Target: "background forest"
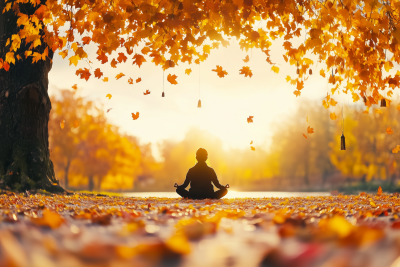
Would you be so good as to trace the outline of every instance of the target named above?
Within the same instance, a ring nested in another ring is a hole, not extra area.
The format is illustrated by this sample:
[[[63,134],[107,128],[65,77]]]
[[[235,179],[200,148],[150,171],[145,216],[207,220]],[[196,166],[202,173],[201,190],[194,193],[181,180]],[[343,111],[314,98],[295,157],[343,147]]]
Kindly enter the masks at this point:
[[[340,137],[342,130],[341,109],[337,107],[336,114],[332,114],[318,102],[302,101],[296,112],[285,118],[271,128],[273,135],[269,149],[265,151],[255,146],[255,151],[237,149],[224,150],[222,140],[204,131],[193,128],[186,135],[184,139],[178,142],[166,140],[159,144],[162,160],[157,161],[152,155],[151,144],[140,144],[135,137],[122,134],[118,128],[107,121],[104,108],[84,99],[71,90],[61,90],[58,97],[52,97],[52,109],[49,122],[50,152],[57,178],[65,188],[101,191],[173,191],[174,182],[182,183],[188,169],[195,164],[195,152],[201,146],[209,151],[209,164],[214,168],[222,184],[230,183],[232,190],[245,191],[282,191],[329,190],[373,183],[384,184],[388,186],[398,184],[400,158],[396,150],[392,151],[399,143],[395,140],[400,140],[400,126],[396,118],[399,114],[399,110],[394,104],[388,107],[365,111],[363,106],[352,105],[344,108],[345,133],[347,151],[340,151]],[[314,129],[314,133],[306,135],[308,125]]]

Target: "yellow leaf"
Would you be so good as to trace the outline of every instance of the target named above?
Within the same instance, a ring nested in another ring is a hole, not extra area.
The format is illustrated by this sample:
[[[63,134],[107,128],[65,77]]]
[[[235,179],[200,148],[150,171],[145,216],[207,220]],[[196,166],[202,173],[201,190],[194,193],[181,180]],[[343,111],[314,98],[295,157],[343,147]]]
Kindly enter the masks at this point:
[[[79,56],[76,55],[69,58],[70,63],[69,64],[69,65],[74,64],[76,67],[78,63],[79,58],[80,60]]]
[[[5,61],[8,63],[12,63],[15,64],[14,52],[8,52],[6,55]]]
[[[119,74],[115,76],[117,77],[115,77],[117,80],[126,75],[122,73]]]
[[[104,82],[108,82],[108,77],[104,77],[102,81]]]
[[[332,120],[336,120],[337,118],[336,114],[333,112],[331,113],[330,114],[330,119]]]
[[[280,67],[272,66],[271,70],[275,72],[275,73],[279,73],[279,68]]]
[[[321,69],[320,71],[320,75],[323,77],[326,77],[324,69]]]
[[[250,150],[255,151],[255,148],[252,146],[249,147],[252,149]]]
[[[47,209],[46,208],[43,212],[43,217],[39,218],[34,218],[32,217],[30,218],[32,223],[36,225],[41,226],[49,227],[53,229],[58,228],[62,224],[64,223],[64,219],[57,213],[51,211]]]
[[[107,94],[106,97],[110,98],[108,99],[110,100],[112,96],[111,94]]]
[[[190,68],[185,70],[185,74],[190,75],[190,74],[192,71]]]
[[[62,120],[60,123],[61,130],[62,129],[64,129],[65,125],[65,120]]]

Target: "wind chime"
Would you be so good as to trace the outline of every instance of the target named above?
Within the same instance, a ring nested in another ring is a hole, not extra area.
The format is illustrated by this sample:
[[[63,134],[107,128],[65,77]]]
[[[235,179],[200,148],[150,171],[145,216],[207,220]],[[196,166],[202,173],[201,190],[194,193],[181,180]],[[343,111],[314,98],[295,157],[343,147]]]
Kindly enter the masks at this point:
[[[165,70],[163,70],[163,88],[162,97],[165,97],[164,88],[164,76]]]
[[[345,142],[344,129],[344,123],[343,108],[343,104],[342,106],[342,128],[341,143],[341,150],[346,150]]]
[[[201,108],[200,92],[200,62],[199,64],[199,95],[198,106],[196,107]]]

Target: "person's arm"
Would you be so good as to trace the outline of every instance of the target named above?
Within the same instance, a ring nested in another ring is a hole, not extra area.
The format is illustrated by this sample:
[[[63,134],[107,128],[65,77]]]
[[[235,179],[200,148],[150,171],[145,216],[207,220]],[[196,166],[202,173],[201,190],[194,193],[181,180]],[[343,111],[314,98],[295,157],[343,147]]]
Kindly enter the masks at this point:
[[[211,168],[212,172],[211,170],[212,179],[211,179],[214,185],[219,189],[225,188],[226,187],[220,184],[216,174],[213,168],[212,170]]]
[[[183,184],[182,185],[178,185],[179,188],[184,188],[184,189],[189,185],[190,181],[190,170],[189,170],[186,176],[186,178]]]

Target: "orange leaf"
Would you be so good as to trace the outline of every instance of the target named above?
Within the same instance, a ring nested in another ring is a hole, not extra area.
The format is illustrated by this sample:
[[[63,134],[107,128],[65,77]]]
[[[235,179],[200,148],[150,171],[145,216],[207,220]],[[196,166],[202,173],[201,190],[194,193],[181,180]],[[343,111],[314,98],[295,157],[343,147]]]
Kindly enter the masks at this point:
[[[60,123],[61,130],[62,129],[64,129],[65,125],[65,120],[62,120]]]
[[[111,63],[110,63],[113,68],[116,68],[116,66],[118,63],[114,58]]]
[[[108,82],[108,77],[104,77],[102,81],[104,82]]]
[[[107,109],[107,113],[111,110],[113,109],[111,108],[109,109]]]
[[[314,133],[314,129],[309,126],[307,128],[307,133],[310,134]]]
[[[299,89],[299,91],[303,89],[304,87],[304,81],[301,81],[297,80],[297,86],[296,87],[298,91]]]
[[[251,76],[253,75],[251,69],[250,71],[250,67],[246,66],[243,66],[245,67],[241,67],[243,68],[239,70],[241,72],[238,74],[244,74],[246,78],[248,75],[249,77],[253,77]]]
[[[77,90],[77,84],[74,84],[72,87],[72,89]]]
[[[393,134],[393,129],[392,131],[391,127],[387,127],[386,132],[388,132],[386,133],[390,135]]]
[[[249,147],[252,149],[250,150],[255,151],[255,148],[252,146]]]
[[[74,123],[74,128],[75,128],[79,127],[79,123],[76,119]]]
[[[76,73],[77,76],[80,76],[81,79],[85,79],[87,81],[91,75],[90,71],[88,70],[90,69],[85,68],[82,70],[81,68],[77,70]]]
[[[124,54],[125,53],[118,53],[118,55],[119,55],[117,59],[119,63],[124,62],[126,62],[127,58]]]
[[[225,70],[223,70],[221,66],[217,65],[215,70],[214,68],[212,71],[217,72],[217,74],[220,78],[224,78],[223,77],[228,74]]]
[[[109,99],[109,101],[112,97],[112,95],[111,94],[107,94],[106,97],[110,98]]]
[[[117,77],[115,77],[117,80],[124,76],[126,76],[122,73],[119,74],[115,76]]]
[[[307,140],[307,137],[304,133],[303,135]]]
[[[141,78],[140,77],[136,79],[136,83],[137,83],[141,82]]]
[[[32,223],[39,226],[43,226],[48,227],[53,229],[57,228],[63,224],[64,222],[64,220],[58,213],[50,211],[51,210],[45,209],[43,212],[43,217],[39,218],[34,218],[32,217],[30,218]]]
[[[177,76],[175,75],[173,75],[169,74],[167,78],[167,79],[170,83],[175,85],[178,84],[176,80]]]
[[[142,93],[145,95],[149,95],[151,93],[147,88],[146,92]]]
[[[382,189],[380,185],[377,191],[377,196],[381,196],[383,192],[382,193]]]
[[[330,119],[332,120],[336,120],[337,118],[336,114],[333,112],[331,113],[330,114]]]
[[[254,116],[249,116],[247,119],[248,124],[249,123],[253,123],[253,120]]]
[[[139,117],[139,112],[136,112],[136,114],[134,113],[132,113],[132,116],[133,120],[137,120]]]
[[[141,55],[139,54],[135,54],[133,58],[134,60],[132,64],[135,64],[139,66],[139,68],[140,68],[143,62],[147,62],[145,58]]]
[[[82,40],[84,45],[86,45],[90,43],[91,39],[90,37],[83,37]]]
[[[246,63],[250,62],[249,61],[249,57],[250,56],[246,55],[245,59],[242,60]]]
[[[131,78],[129,78],[128,81],[129,84],[133,84],[133,79]]]
[[[250,144],[253,144],[253,141],[251,141]]]
[[[94,72],[96,78],[100,79],[103,75],[103,74],[100,70],[100,68],[97,68]]]

